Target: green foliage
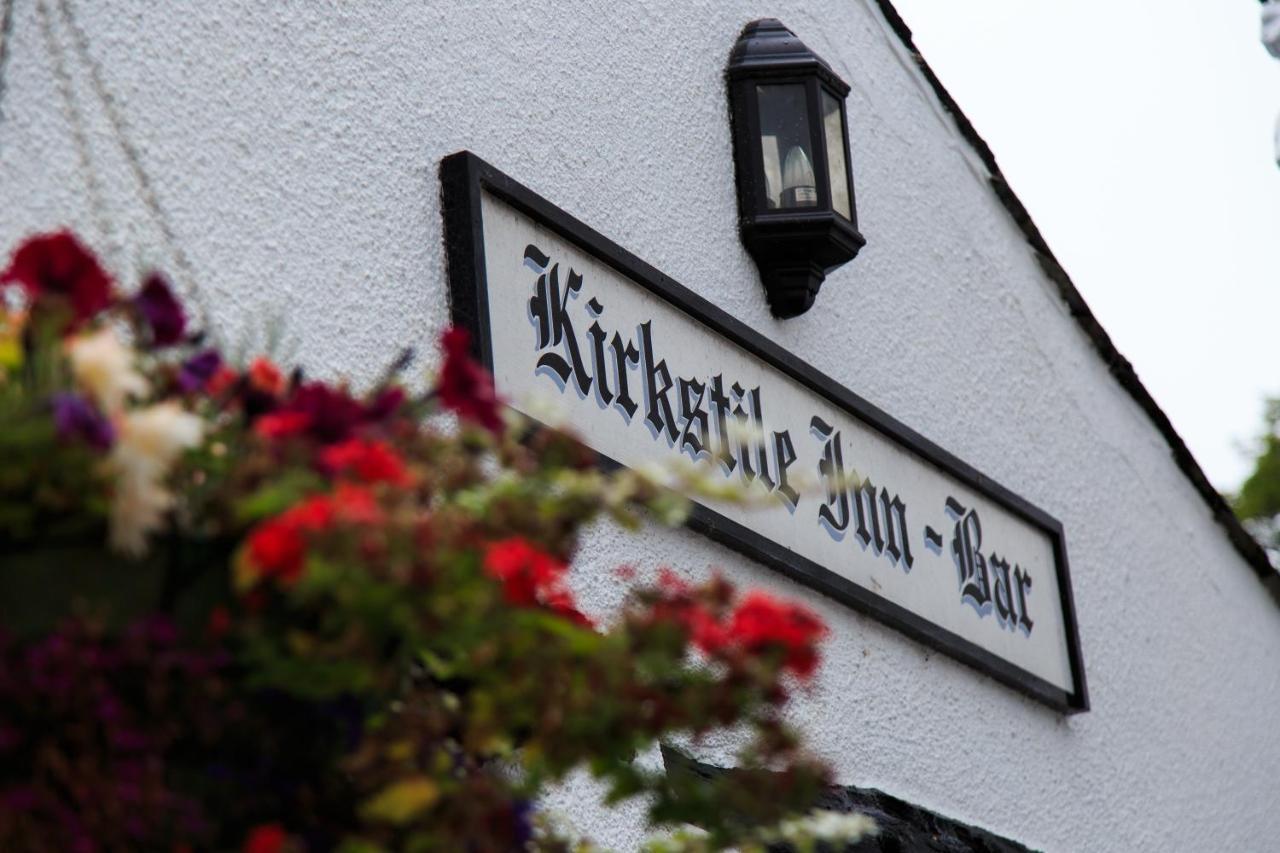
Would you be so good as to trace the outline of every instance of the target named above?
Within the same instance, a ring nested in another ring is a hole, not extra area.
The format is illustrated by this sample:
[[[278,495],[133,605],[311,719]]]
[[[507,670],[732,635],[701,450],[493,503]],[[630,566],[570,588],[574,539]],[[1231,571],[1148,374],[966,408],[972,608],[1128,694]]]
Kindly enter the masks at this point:
[[[1264,419],[1265,431],[1258,441],[1258,452],[1253,471],[1245,481],[1233,501],[1233,508],[1241,519],[1268,519],[1280,514],[1280,431],[1280,399],[1270,399],[1267,404]]]

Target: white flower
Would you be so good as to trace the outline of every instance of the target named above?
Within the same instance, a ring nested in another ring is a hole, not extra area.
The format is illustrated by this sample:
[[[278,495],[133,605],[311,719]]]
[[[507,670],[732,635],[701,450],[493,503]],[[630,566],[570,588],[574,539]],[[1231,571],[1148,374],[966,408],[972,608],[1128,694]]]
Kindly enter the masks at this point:
[[[148,535],[161,526],[165,514],[173,504],[173,496],[159,481],[143,476],[129,474],[117,477],[111,505],[110,528],[110,545],[117,551],[136,557],[145,554]]]
[[[877,827],[873,819],[863,814],[848,814],[824,810],[818,810],[800,818],[786,820],[777,827],[777,837],[793,845],[802,846],[821,841],[848,844],[856,843],[865,837],[877,834]]]
[[[161,526],[165,514],[173,504],[173,496],[164,485],[170,469],[184,450],[198,445],[203,435],[204,424],[200,418],[183,410],[176,402],[165,402],[124,414],[120,419],[118,437],[108,462],[115,479],[115,490],[111,506],[111,544],[115,549],[137,557],[145,551],[147,536]]]
[[[96,332],[77,336],[68,342],[68,352],[74,377],[77,383],[90,394],[101,409],[110,416],[120,412],[129,395],[143,396],[148,390],[148,383],[133,367],[134,351],[123,343],[112,328],[105,327]]]

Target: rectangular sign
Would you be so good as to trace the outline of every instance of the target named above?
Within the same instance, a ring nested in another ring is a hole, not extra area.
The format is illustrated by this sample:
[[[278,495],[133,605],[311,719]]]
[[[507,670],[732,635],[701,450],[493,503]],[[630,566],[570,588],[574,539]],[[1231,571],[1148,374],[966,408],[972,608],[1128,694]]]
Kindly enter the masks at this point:
[[[679,458],[706,462],[717,475],[768,497],[749,506],[697,501],[690,526],[1065,712],[1086,710],[1087,699],[1060,523],[466,151],[441,162],[453,320],[474,332],[478,355],[493,372],[497,389],[515,408],[536,417],[552,400],[589,446],[611,461],[633,467]]]

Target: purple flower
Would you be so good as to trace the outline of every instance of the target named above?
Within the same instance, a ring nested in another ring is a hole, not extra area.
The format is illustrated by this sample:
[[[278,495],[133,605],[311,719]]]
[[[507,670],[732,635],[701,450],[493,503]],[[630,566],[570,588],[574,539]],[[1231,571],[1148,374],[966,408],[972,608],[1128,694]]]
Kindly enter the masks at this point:
[[[73,393],[63,393],[53,396],[51,403],[54,421],[58,436],[62,441],[82,441],[97,450],[104,451],[110,448],[115,440],[115,431],[109,420],[85,398]]]
[[[178,387],[185,393],[191,393],[203,388],[210,378],[215,374],[222,363],[221,355],[215,349],[208,349],[194,355],[182,365],[177,380]]]
[[[186,319],[183,309],[165,279],[159,273],[152,273],[146,280],[141,290],[132,300],[133,305],[149,326],[152,333],[152,342],[157,346],[168,346],[181,340],[186,328]]]

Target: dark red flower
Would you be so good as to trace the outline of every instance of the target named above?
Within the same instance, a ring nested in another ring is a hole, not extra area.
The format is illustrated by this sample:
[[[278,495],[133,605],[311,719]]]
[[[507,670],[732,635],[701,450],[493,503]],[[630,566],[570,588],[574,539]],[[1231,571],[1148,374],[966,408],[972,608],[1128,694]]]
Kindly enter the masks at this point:
[[[406,398],[405,390],[397,386],[391,386],[380,391],[367,408],[366,415],[367,419],[372,422],[381,422],[395,415],[403,404]]]
[[[112,281],[94,256],[69,230],[31,237],[16,250],[8,268],[0,276],[0,284],[15,283],[23,287],[37,304],[49,298],[64,300],[71,310],[73,328],[107,307],[112,301]]]
[[[146,280],[140,292],[131,300],[132,304],[151,330],[152,343],[157,346],[167,346],[180,342],[186,329],[186,317],[181,305],[173,293],[167,281],[158,273],[152,273]]]
[[[281,853],[285,850],[288,839],[288,834],[279,824],[264,824],[254,828],[247,837],[242,848],[242,853]]]
[[[304,435],[321,444],[332,444],[347,440],[367,419],[366,409],[343,389],[335,389],[319,382],[303,384],[271,414],[259,418],[254,429],[261,435],[273,438]]]
[[[352,439],[347,441],[324,448],[319,456],[321,466],[329,473],[335,475],[350,475],[365,483],[386,483],[399,486],[407,486],[412,479],[402,459],[393,449],[383,442]]]
[[[781,648],[786,652],[784,667],[802,679],[811,676],[819,661],[817,644],[829,631],[816,614],[800,605],[779,601],[760,591],[755,591],[748,594],[735,610],[729,624],[729,641],[750,653],[758,653],[771,648]]]
[[[466,329],[454,327],[446,331],[440,341],[445,354],[445,359],[439,378],[437,390],[442,403],[446,408],[455,412],[463,419],[472,421],[495,433],[501,432],[502,426],[500,411],[501,401],[496,393],[491,375],[480,365],[471,359],[469,352],[470,336]]]

